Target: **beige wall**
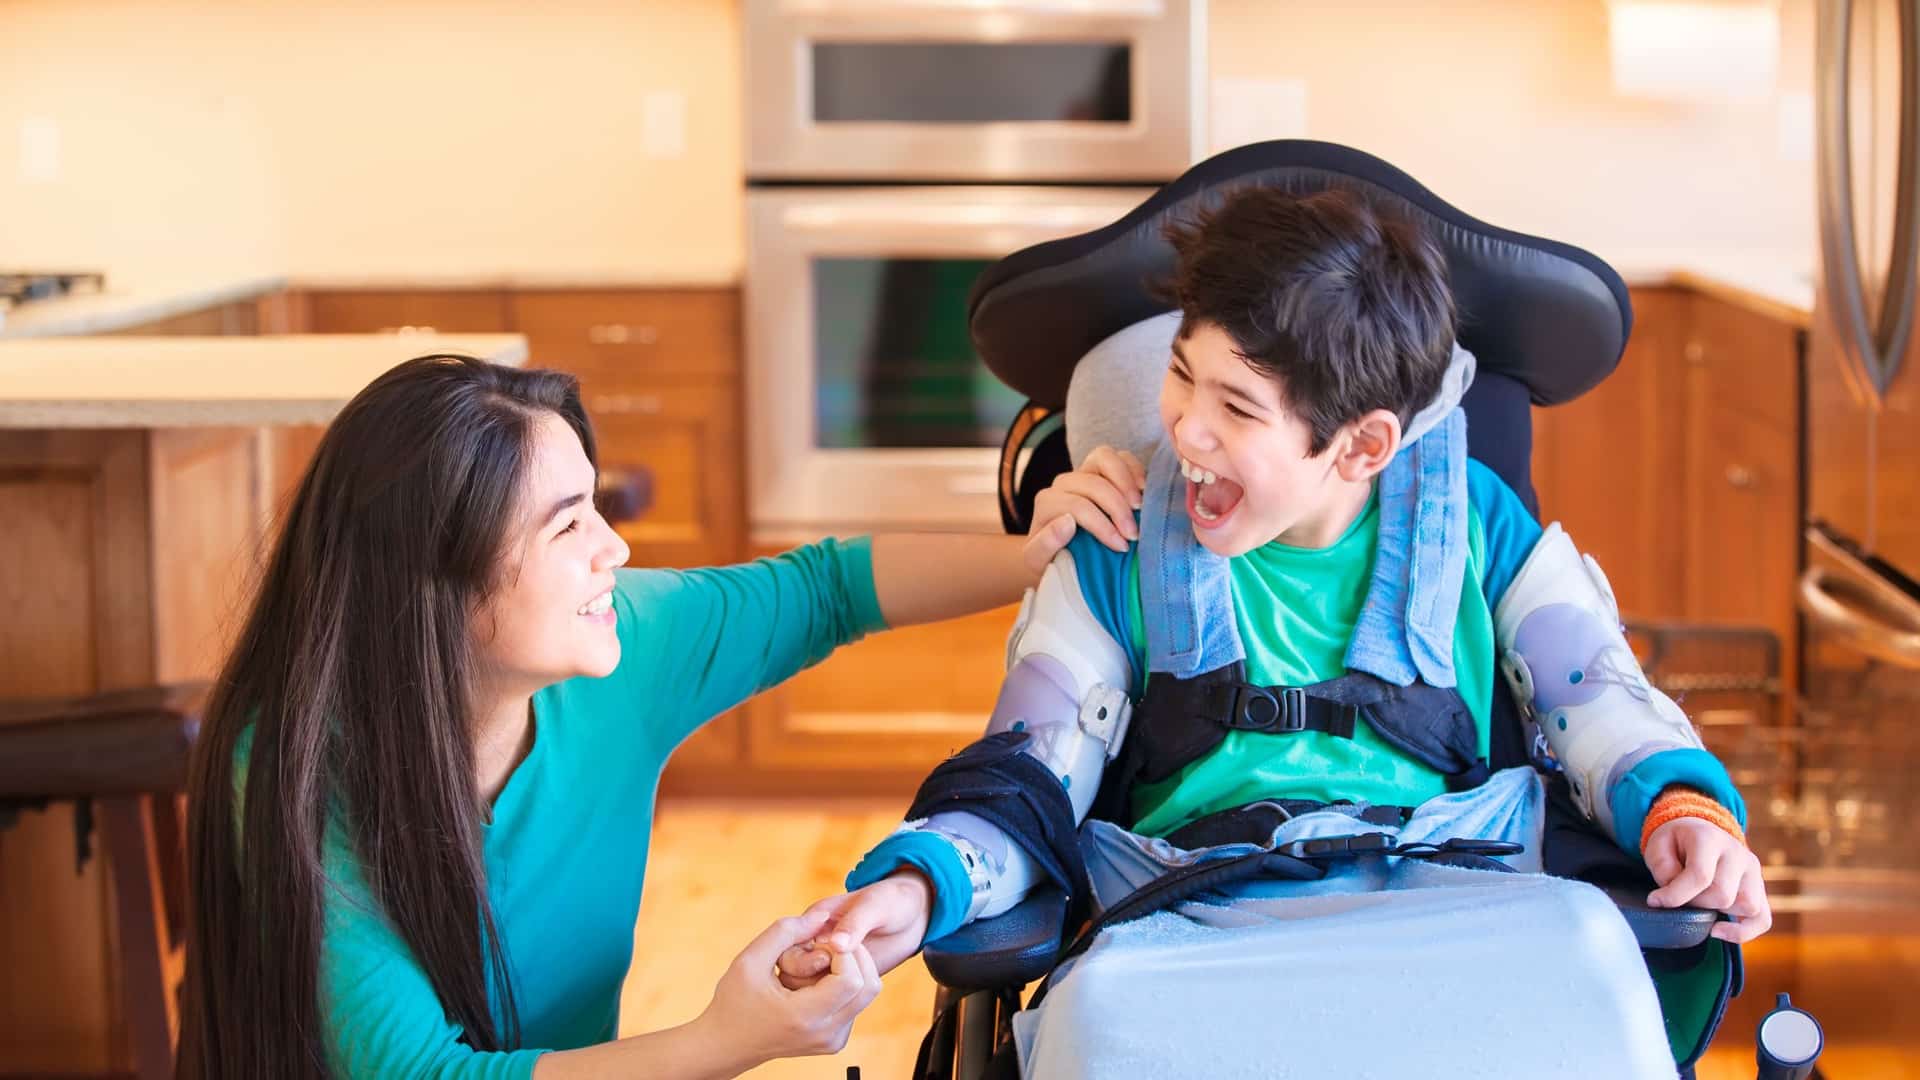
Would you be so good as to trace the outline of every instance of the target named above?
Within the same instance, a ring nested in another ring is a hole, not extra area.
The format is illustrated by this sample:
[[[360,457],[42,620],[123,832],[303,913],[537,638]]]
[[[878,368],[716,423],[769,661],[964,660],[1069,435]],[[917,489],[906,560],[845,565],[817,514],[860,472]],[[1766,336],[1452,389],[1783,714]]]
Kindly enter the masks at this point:
[[[741,258],[738,0],[405,0],[370,2],[0,0],[0,264],[104,266],[130,278],[197,270],[272,269],[303,277],[601,273],[705,279],[736,274]],[[1605,7],[1597,0],[1213,0],[1213,73],[1305,80],[1310,136],[1356,144],[1391,159],[1473,214],[1613,252],[1694,248],[1811,250],[1811,166],[1781,157],[1774,106],[1694,107],[1621,101],[1608,88]],[[647,159],[640,136],[643,95],[664,90],[687,94],[687,150],[680,160]],[[21,180],[19,131],[25,118],[51,118],[59,133],[62,176],[55,184]],[[1807,0],[1786,0],[1789,44],[1782,83],[1805,90]]]
[[[1301,79],[1307,83],[1307,135],[1353,145],[1383,156],[1465,211],[1506,227],[1582,244],[1612,257],[1662,250],[1770,251],[1809,259],[1815,246],[1813,164],[1781,153],[1778,103],[1708,106],[1625,100],[1611,91],[1606,6],[1598,0],[1213,0],[1212,69],[1215,76]],[[1779,86],[1785,96],[1809,91],[1812,62],[1812,0],[1783,0]]]
[[[235,264],[302,275],[432,275],[484,273],[668,273],[701,278],[736,274],[741,250],[738,15],[729,0],[608,0],[340,2],[0,0],[0,263],[104,265],[144,277],[183,260],[218,271]],[[642,98],[663,89],[687,94],[686,154],[678,160],[648,160],[641,139]],[[22,117],[55,117],[65,160],[60,183],[22,185],[17,164]]]

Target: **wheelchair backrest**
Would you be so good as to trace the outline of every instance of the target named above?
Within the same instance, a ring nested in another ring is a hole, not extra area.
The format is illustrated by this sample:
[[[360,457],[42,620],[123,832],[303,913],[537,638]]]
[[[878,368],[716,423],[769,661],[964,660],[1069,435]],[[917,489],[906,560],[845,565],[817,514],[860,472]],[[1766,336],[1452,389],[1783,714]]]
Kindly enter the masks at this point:
[[[1538,506],[1530,478],[1531,406],[1568,402],[1596,385],[1616,367],[1632,327],[1632,310],[1624,282],[1605,262],[1579,248],[1490,226],[1461,212],[1396,168],[1368,154],[1329,142],[1283,140],[1242,146],[1200,163],[1108,227],[1017,251],[984,270],[969,296],[969,325],[975,349],[992,372],[1031,402],[1009,431],[1001,468],[1002,522],[1011,531],[1025,531],[1033,495],[1069,464],[1068,446],[1118,441],[1069,433],[1082,410],[1067,408],[1071,383],[1082,357],[1110,336],[1169,310],[1148,283],[1167,276],[1174,256],[1162,229],[1169,220],[1184,219],[1230,190],[1257,183],[1302,193],[1344,186],[1421,224],[1444,251],[1460,320],[1458,339],[1478,360],[1478,374],[1467,396],[1470,453],[1503,477],[1531,508]],[[1143,361],[1137,391],[1150,406],[1160,375]],[[1088,416],[1108,416],[1107,410],[1084,410]]]

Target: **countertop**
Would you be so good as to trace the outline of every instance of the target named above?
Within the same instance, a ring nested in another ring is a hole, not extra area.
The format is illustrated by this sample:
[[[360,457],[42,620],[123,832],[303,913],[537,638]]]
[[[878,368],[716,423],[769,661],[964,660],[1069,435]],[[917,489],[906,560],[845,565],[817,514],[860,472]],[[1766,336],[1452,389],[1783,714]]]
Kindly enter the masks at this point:
[[[346,402],[380,374],[402,361],[431,352],[462,353],[517,367],[527,361],[526,339],[513,334],[384,335],[189,336],[133,336],[0,340],[0,428],[146,428],[327,423]]]
[[[1602,253],[1630,286],[1670,286],[1694,289],[1804,329],[1811,326],[1815,296],[1815,278],[1810,262],[1784,255],[1689,252],[1633,252],[1614,255]]]
[[[285,276],[259,274],[174,280],[161,284],[122,283],[109,273],[103,291],[28,302],[0,314],[0,340],[105,334],[228,303],[256,298],[287,287]]]

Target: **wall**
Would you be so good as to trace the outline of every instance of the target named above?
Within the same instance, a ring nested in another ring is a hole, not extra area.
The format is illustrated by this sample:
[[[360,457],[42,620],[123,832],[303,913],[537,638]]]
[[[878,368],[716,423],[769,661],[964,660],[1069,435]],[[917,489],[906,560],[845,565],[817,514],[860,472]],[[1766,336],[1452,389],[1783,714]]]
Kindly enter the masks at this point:
[[[1212,0],[1212,69],[1214,76],[1301,80],[1306,84],[1306,135],[1354,145],[1385,157],[1467,212],[1507,227],[1591,247],[1611,259],[1665,251],[1753,252],[1784,255],[1806,264],[1815,248],[1811,128],[1781,138],[1782,114],[1811,90],[1813,0],[1783,0],[1779,100],[1755,105],[1688,105],[1623,99],[1611,90],[1606,7],[1600,0],[1285,0]]]
[[[609,274],[703,280],[737,275],[742,255],[739,4],[725,0],[554,0],[536,5],[470,0],[367,2],[0,0],[0,265],[107,267],[123,278],[256,268],[307,277]],[[1783,251],[1800,260],[1813,248],[1811,163],[1781,153],[1775,105],[1696,107],[1622,100],[1609,89],[1605,10],[1601,0],[1212,0],[1212,69],[1217,76],[1301,79],[1307,92],[1307,135],[1356,144],[1392,160],[1471,213],[1615,254],[1653,249]],[[648,158],[640,136],[644,96],[663,89],[687,95],[686,153],[678,159]],[[29,117],[51,121],[59,139],[61,175],[54,183],[23,179],[20,128]],[[1810,0],[1787,0],[1782,87],[1804,93],[1811,50]]]
[[[282,3],[248,0],[220,3],[0,0],[0,265],[106,265],[134,277],[187,266],[282,270],[302,276],[600,273],[732,278],[741,248],[738,13],[724,0],[543,0],[542,4],[439,0]],[[647,158],[640,138],[643,98],[662,89],[687,94],[686,154],[676,161]],[[18,159],[21,119],[53,117],[62,137],[63,176],[58,183],[22,183]]]

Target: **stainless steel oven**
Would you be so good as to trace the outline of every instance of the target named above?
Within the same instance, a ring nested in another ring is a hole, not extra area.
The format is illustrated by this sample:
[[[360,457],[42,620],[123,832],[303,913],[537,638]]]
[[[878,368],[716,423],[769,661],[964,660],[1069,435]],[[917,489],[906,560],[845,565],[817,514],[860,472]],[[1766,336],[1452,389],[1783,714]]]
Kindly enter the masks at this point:
[[[973,352],[966,322],[966,296],[974,278],[990,262],[1024,246],[1102,227],[1151,195],[1151,188],[1036,186],[897,186],[862,188],[754,188],[747,193],[749,273],[746,285],[749,508],[756,536],[789,538],[850,529],[915,528],[997,531],[996,450],[1022,399],[991,376]]]
[[[1204,147],[1205,0],[747,0],[745,7],[746,171],[754,180],[1157,181],[1179,174]]]

